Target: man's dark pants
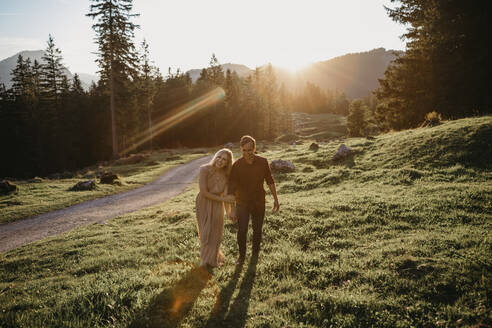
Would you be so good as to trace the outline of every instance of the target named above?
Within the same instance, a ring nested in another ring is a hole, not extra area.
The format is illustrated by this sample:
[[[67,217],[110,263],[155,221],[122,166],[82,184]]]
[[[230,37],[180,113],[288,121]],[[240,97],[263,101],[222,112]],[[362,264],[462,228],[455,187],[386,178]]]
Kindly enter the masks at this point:
[[[250,217],[251,217],[253,231],[252,254],[254,255],[258,255],[260,248],[261,241],[262,237],[262,228],[264,219],[265,211],[265,204],[263,203],[261,204],[255,204],[255,206],[238,204],[237,210],[238,220],[238,226],[237,237],[239,252],[239,257],[244,258],[246,254],[246,248],[247,234]]]

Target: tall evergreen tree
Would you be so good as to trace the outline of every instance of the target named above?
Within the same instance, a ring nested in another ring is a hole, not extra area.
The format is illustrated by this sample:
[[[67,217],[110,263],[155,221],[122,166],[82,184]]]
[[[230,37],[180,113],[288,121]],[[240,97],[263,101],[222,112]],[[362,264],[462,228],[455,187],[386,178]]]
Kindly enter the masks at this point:
[[[224,125],[224,129],[225,139],[229,141],[231,140],[235,140],[238,138],[237,133],[237,126],[239,122],[240,118],[239,112],[240,108],[241,93],[240,86],[240,81],[238,76],[236,72],[231,72],[231,70],[227,68],[226,75],[224,85],[225,95],[224,106],[225,108],[224,121],[229,123]]]
[[[364,129],[366,125],[365,115],[366,117],[367,107],[364,102],[360,99],[356,99],[350,103],[349,110],[349,114],[347,118],[347,128],[350,136],[359,137],[357,136],[362,136]]]
[[[222,67],[217,58],[215,54],[212,54],[212,56],[210,60],[208,70],[207,68],[209,80],[216,86],[223,86],[224,82],[224,73]]]
[[[266,137],[271,140],[278,134],[277,130],[278,122],[277,123],[278,115],[278,107],[279,103],[278,94],[278,88],[276,80],[276,75],[270,62],[266,67],[264,75],[265,81],[263,85],[263,95],[265,102],[265,108],[266,112],[265,114],[265,118],[268,123],[266,124],[267,130],[265,133]]]
[[[32,79],[32,73],[31,68],[29,64],[30,62],[28,57],[25,61],[19,53],[17,60],[16,67],[12,70],[11,74],[12,78],[12,89],[15,96],[21,97],[26,96],[29,92],[30,87],[31,89]]]
[[[72,94],[76,95],[80,95],[84,94],[84,90],[82,86],[82,83],[78,74],[76,73],[75,72],[73,79],[70,90]]]
[[[133,0],[91,0],[93,4],[90,7],[90,12],[86,15],[98,21],[92,26],[96,33],[96,41],[98,45],[98,56],[97,62],[100,68],[101,81],[108,86],[110,97],[110,105],[113,157],[117,158],[119,153],[117,131],[117,122],[115,104],[117,100],[118,87],[123,89],[126,83],[130,77],[135,77],[137,70],[136,63],[138,62],[134,44],[132,40],[134,36],[134,30],[139,26],[131,22],[132,18],[139,15],[131,13],[133,5]]]
[[[141,97],[140,103],[145,111],[147,124],[150,151],[153,147],[152,115],[152,104],[156,93],[156,89],[155,80],[158,73],[158,69],[151,64],[149,46],[146,40],[144,39],[141,45],[140,64],[140,71],[139,86]]]
[[[219,131],[224,124],[223,118],[224,118],[223,112],[224,104],[215,102],[213,107],[209,113],[210,131],[212,131],[212,135],[214,139],[212,144],[218,145],[220,138]],[[222,67],[219,62],[215,54],[212,54],[207,71],[208,71],[208,78],[211,84],[212,88],[221,87],[223,86],[225,81],[224,77],[224,73]]]
[[[38,100],[41,94],[41,85],[42,65],[35,59],[33,63],[32,70],[32,77],[33,91],[36,98]]]
[[[64,106],[66,103],[66,98],[64,94],[68,89],[68,85],[64,71],[61,52],[55,45],[53,37],[50,34],[47,43],[47,47],[42,58],[40,80],[41,93],[40,98],[42,110],[39,116],[39,149],[41,156],[43,156],[42,162],[45,169],[54,170],[64,169],[64,163],[63,159],[66,146],[61,145],[66,141],[66,116]]]
[[[59,105],[60,96],[62,89],[63,80],[65,75],[63,71],[62,58],[61,51],[55,46],[53,37],[49,35],[45,52],[42,58],[43,61],[41,65],[41,88],[43,95],[43,99],[55,105],[55,107]]]

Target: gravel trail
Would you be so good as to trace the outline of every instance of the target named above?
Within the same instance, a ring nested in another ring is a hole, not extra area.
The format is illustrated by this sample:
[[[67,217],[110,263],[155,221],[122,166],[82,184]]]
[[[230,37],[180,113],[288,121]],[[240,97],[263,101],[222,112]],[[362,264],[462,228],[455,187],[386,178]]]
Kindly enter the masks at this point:
[[[91,200],[62,209],[18,221],[0,225],[0,252],[4,252],[41,239],[68,231],[80,226],[98,222],[103,223],[109,219],[166,201],[182,192],[196,178],[200,166],[210,161],[211,157],[206,156],[171,169],[152,182],[140,188],[102,198]]]

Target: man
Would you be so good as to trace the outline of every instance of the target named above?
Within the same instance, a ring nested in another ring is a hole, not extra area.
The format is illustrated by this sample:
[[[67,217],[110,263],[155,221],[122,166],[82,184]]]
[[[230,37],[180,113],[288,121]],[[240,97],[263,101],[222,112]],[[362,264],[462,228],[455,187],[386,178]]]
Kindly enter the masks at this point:
[[[262,228],[265,212],[265,191],[263,185],[265,180],[269,188],[274,199],[273,212],[279,211],[279,202],[277,196],[275,184],[271,172],[268,162],[265,158],[255,155],[256,147],[256,140],[250,136],[243,136],[240,141],[240,146],[243,156],[234,162],[229,179],[229,193],[236,195],[236,216],[238,224],[237,239],[239,251],[239,256],[235,264],[240,265],[244,263],[246,252],[246,244],[248,225],[251,217],[253,231],[252,256],[257,257],[259,253],[262,236]]]

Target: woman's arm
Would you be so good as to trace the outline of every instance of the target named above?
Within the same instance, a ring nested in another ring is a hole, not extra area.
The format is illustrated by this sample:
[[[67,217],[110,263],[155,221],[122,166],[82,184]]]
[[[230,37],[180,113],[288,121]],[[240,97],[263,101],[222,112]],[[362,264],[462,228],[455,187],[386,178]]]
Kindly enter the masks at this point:
[[[200,194],[206,198],[212,200],[221,202],[224,201],[224,197],[211,193],[208,191],[207,178],[208,173],[206,167],[202,167],[200,168],[199,181],[199,186]]]
[[[235,202],[235,197],[234,195],[229,193],[229,184],[226,184],[225,190],[223,194],[222,193],[224,201],[224,202],[231,203]]]

